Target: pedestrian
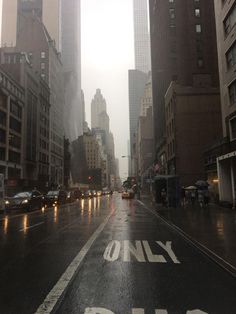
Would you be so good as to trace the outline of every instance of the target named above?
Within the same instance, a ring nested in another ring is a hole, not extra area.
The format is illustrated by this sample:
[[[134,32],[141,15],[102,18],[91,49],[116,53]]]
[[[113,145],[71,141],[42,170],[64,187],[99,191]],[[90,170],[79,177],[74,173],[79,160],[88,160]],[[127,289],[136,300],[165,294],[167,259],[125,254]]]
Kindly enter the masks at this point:
[[[181,191],[181,203],[182,207],[185,207],[186,199],[186,193],[185,188],[186,187],[182,186]]]
[[[194,205],[195,204],[196,196],[196,191],[195,190],[191,190],[190,199],[191,197],[191,204]]]
[[[163,189],[161,191],[161,201],[163,206],[167,206],[167,196],[166,191],[167,190]]]
[[[204,203],[205,203],[204,200],[204,195],[202,190],[198,190],[198,201],[201,208],[202,208]]]
[[[204,202],[205,206],[208,206],[209,202],[209,191],[207,188],[204,192]]]

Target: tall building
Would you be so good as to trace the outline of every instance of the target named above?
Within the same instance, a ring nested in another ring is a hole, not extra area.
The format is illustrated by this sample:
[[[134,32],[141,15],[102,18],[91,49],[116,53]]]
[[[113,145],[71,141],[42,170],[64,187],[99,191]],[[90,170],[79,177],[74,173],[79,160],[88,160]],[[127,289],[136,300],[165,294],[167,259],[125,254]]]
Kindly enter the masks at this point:
[[[138,123],[140,111],[142,98],[144,94],[145,85],[147,81],[148,76],[145,73],[138,70],[129,70],[129,114],[130,136],[130,141],[131,163],[131,169],[128,171],[134,175],[136,171],[137,149],[136,150],[137,131]]]
[[[148,77],[148,73],[150,70],[150,40],[148,28],[148,11],[147,0],[133,0],[133,11],[134,33],[134,42],[135,64],[135,70],[129,70],[129,108],[130,130],[130,151],[131,153],[129,171],[133,176],[137,169],[137,152],[136,148],[137,134],[138,122],[141,104],[141,99],[143,96],[144,91],[146,82]]]
[[[219,195],[220,201],[229,202],[235,207],[236,193],[236,186],[235,182],[236,176],[236,73],[236,32],[235,27],[236,5],[236,1],[219,1],[215,0],[215,10],[217,34],[218,56],[220,81],[222,118],[223,134],[224,140],[221,145],[217,147],[213,157],[218,156],[217,160],[218,176],[215,174],[215,181],[218,181],[219,189]],[[217,161],[214,158],[213,162]]]
[[[210,89],[219,87],[216,41],[214,6],[214,0],[202,1],[176,0],[175,1],[155,0],[149,0],[151,40],[152,71],[153,91],[153,112],[154,130],[156,157],[157,162],[163,161],[165,167],[168,169],[166,162],[168,151],[166,144],[166,136],[167,126],[165,106],[165,96],[172,81],[183,87],[193,87],[200,92],[203,98],[204,90],[202,87]],[[189,96],[188,101],[195,102],[195,98]],[[215,101],[215,107],[219,106],[219,102]],[[188,132],[187,124],[184,132]],[[214,127],[220,129],[220,124]],[[175,166],[175,173],[179,173]],[[204,147],[202,146],[202,155],[204,151]],[[202,120],[198,120],[199,126]],[[178,156],[178,158],[183,158],[183,156]],[[197,114],[194,118],[198,119]],[[210,115],[210,111],[206,114]]]
[[[63,66],[61,60],[60,55],[56,49],[54,43],[41,20],[36,17],[33,13],[28,15],[21,12],[18,19],[18,26],[20,30],[17,37],[16,47],[21,51],[25,51],[29,56],[30,62],[32,67],[50,87],[50,102],[51,106],[50,127],[50,181],[52,185],[59,185],[63,184],[63,180],[64,136],[63,119],[65,106],[64,93]]]
[[[24,178],[23,171],[23,157],[24,151],[23,147],[24,131],[24,120],[25,94],[25,90],[20,83],[0,67],[0,143],[0,172],[4,175],[4,179],[6,179],[6,194],[11,195],[10,189],[14,191],[20,180]]]
[[[151,68],[150,59],[150,40],[148,28],[148,7],[147,0],[133,0],[133,7],[134,29],[134,39],[135,61],[135,69],[141,71],[145,73],[149,72]]]
[[[97,89],[93,99],[91,103],[91,127],[94,128],[98,128],[100,127],[99,122],[99,116],[102,112],[106,112],[106,101],[102,94],[100,89]]]
[[[3,0],[2,3],[2,17],[1,38],[1,46],[4,47],[6,46],[11,47],[15,47],[16,43],[17,31],[17,0],[7,1],[9,0]]]
[[[49,183],[49,175],[50,169],[49,165],[50,153],[49,144],[50,140],[49,133],[50,111],[50,90],[48,84],[33,70],[28,58],[27,54],[16,50],[14,47],[10,48],[0,48],[0,62],[2,67],[19,83],[24,87],[25,93],[25,97],[24,112],[19,108],[19,104],[12,104],[12,108],[17,115],[18,120],[14,122],[19,127],[20,125],[23,133],[23,139],[21,145],[19,136],[14,132],[9,134],[15,146],[14,153],[16,156],[18,153],[16,149],[22,149],[22,180],[19,186],[26,189],[31,188],[36,186],[42,190],[45,190]],[[23,118],[21,124],[19,124],[19,118]]]
[[[66,136],[70,138],[71,141],[83,134],[83,111],[81,97],[81,46],[80,13],[80,0],[61,0],[61,19],[62,45],[61,47],[62,61],[64,69],[64,79],[66,103],[66,113],[64,123],[65,127],[67,124],[66,132]],[[70,122],[68,126],[68,121]]]
[[[50,36],[55,43],[55,46],[58,51],[61,51],[61,0],[10,0],[3,0],[2,9],[2,35],[1,40],[2,46],[12,47],[16,45],[17,34],[20,30],[19,29],[19,21],[18,19],[19,13],[28,14],[32,14],[36,15],[42,21],[50,35]],[[52,11],[53,13],[53,19],[52,16]]]

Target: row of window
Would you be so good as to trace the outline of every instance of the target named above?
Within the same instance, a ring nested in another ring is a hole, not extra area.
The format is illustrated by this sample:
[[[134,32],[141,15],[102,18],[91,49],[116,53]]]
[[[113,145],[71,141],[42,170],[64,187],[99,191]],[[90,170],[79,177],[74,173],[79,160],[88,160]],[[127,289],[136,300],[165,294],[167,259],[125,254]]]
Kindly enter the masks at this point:
[[[0,84],[2,84],[7,90],[13,94],[18,98],[22,100],[24,99],[24,95],[18,87],[2,73],[0,73]]]
[[[224,28],[225,36],[229,36],[227,35],[229,34],[236,23],[236,2],[228,14],[223,22]]]
[[[20,164],[21,162],[21,154],[17,152],[15,152],[11,150],[9,150],[8,155],[9,156],[8,161],[14,163]],[[0,147],[0,160],[2,161],[6,161],[6,149],[2,147]]]

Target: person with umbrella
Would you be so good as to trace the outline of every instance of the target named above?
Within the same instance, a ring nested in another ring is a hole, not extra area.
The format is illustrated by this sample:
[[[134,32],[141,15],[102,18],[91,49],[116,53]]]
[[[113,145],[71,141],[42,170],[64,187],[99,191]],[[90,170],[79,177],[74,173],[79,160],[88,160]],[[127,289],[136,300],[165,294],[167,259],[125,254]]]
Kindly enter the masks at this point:
[[[198,180],[195,184],[201,192],[200,194],[202,194],[203,198],[204,205],[206,205],[207,206],[209,202],[209,194],[208,187],[209,185],[207,181],[202,180]]]

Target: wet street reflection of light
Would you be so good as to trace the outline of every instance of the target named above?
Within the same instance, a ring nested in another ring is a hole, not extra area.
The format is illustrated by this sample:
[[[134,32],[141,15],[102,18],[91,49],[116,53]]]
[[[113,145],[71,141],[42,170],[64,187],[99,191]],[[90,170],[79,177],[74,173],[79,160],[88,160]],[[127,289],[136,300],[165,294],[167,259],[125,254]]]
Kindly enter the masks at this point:
[[[216,225],[217,229],[217,232],[220,237],[224,237],[224,225],[223,220],[218,220]]]
[[[83,198],[81,201],[81,210],[85,211],[84,210],[84,206],[85,202]]]
[[[45,211],[45,209],[44,205],[41,209],[42,213],[46,212]]]
[[[88,211],[91,212],[92,208],[92,199],[89,199],[88,204]]]
[[[8,229],[9,219],[7,215],[4,219],[4,233],[6,236]]]
[[[23,229],[24,235],[27,231],[28,221],[28,215],[24,215],[23,220]]]
[[[58,208],[56,205],[54,208],[54,222],[57,223],[58,219]]]
[[[92,210],[92,199],[89,199],[88,206],[88,224],[91,224],[91,220]]]

